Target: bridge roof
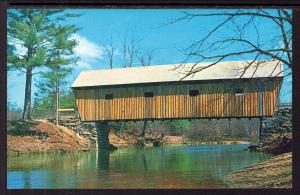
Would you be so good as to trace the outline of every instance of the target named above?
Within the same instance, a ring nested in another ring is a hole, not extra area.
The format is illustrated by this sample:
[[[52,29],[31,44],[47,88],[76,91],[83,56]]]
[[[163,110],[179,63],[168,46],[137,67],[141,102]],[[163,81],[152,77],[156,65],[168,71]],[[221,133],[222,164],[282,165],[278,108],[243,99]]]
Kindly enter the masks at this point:
[[[82,71],[71,86],[74,87],[89,87],[96,86],[117,85],[130,84],[153,83],[169,82],[180,81],[194,65],[194,63],[188,63],[178,67],[180,64],[145,66],[122,68],[98,70]],[[247,68],[243,75],[243,71],[249,64],[245,61],[228,61],[226,62],[220,62],[215,65],[202,70],[196,74],[185,77],[182,81],[214,80],[223,79],[256,78],[267,77],[283,77],[282,68],[282,64],[278,61],[256,61]],[[211,63],[199,63],[193,68],[195,69],[207,67]],[[178,68],[174,70],[177,66]]]

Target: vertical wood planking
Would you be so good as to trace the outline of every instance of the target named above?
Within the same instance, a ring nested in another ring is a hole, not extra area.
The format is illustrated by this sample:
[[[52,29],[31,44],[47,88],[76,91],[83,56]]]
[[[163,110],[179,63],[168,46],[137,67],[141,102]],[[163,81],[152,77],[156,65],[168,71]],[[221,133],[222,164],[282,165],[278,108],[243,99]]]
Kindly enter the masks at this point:
[[[214,83],[190,84],[162,84],[158,86],[132,87],[101,88],[85,89],[74,89],[75,102],[82,121],[107,120],[135,119],[152,118],[158,119],[163,118],[220,117],[229,117],[233,116],[248,117],[259,116],[259,105],[258,80],[243,81],[239,83],[230,80],[226,82]],[[279,92],[282,80],[266,80],[263,84],[263,115],[270,116],[274,114],[278,99]],[[235,96],[231,93],[234,87],[244,88],[244,96]],[[192,97],[188,96],[189,90],[199,90],[200,95]],[[151,91],[155,94],[153,98],[144,98],[144,91]],[[109,93],[113,94],[113,100],[105,100],[104,96]]]

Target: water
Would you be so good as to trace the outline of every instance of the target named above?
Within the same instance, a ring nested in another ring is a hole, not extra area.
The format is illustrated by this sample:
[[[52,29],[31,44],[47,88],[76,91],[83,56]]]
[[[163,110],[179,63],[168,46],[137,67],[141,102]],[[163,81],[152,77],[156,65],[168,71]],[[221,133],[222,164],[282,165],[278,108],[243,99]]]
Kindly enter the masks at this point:
[[[9,189],[27,188],[58,189],[75,189],[73,188],[86,189],[121,188],[125,189],[132,188],[220,188],[228,187],[224,178],[227,174],[247,166],[247,165],[268,159],[271,156],[263,153],[250,152],[242,150],[249,145],[217,145],[195,146],[180,145],[176,146],[171,146],[142,148],[131,148],[119,149],[113,152],[104,152],[98,153],[98,151],[57,154],[29,154],[13,157],[9,157],[7,163],[8,170],[7,175],[7,184]]]

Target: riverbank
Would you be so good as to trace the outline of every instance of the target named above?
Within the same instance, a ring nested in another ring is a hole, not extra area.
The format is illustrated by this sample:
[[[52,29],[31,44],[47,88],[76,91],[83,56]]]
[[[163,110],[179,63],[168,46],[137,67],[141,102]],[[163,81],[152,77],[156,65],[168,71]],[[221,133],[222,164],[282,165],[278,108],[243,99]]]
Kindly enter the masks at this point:
[[[164,137],[164,144],[181,144],[198,145],[224,145],[241,144],[249,144],[252,143],[248,141],[234,140],[228,140],[210,141],[195,141],[187,139],[181,136],[172,136],[168,135]]]
[[[43,120],[38,120],[34,121],[7,121],[7,152],[8,156],[26,153],[51,152],[64,152],[85,151],[98,149],[91,142],[89,139],[81,136],[73,130],[63,126],[53,124]],[[189,140],[181,136],[164,135],[162,139],[160,139],[163,145],[179,144],[198,145],[218,145],[241,144],[250,144],[250,142],[244,141],[223,140],[215,141],[196,141]],[[111,129],[109,136],[110,143],[118,148],[130,147],[137,144],[137,139],[144,139],[160,137],[160,135],[155,136],[153,135],[147,135],[143,138],[132,135],[126,135],[120,136],[115,133],[114,129]],[[146,143],[145,146],[153,146],[153,143]]]
[[[277,154],[281,154],[291,152],[292,144],[292,133],[284,133],[280,134],[276,133],[277,134],[273,134],[267,141],[263,143],[261,147],[256,148],[256,151],[263,152],[271,153],[276,155]]]
[[[67,152],[82,151],[89,150],[89,142],[85,139],[76,134],[72,131],[65,127],[59,126],[43,121],[8,121],[7,126],[7,152],[8,156],[26,153],[51,152]]]
[[[281,188],[288,188],[292,187],[292,154],[291,150],[292,138],[292,133],[283,133],[281,134],[275,133],[266,141],[259,147],[252,147],[251,151],[269,153],[275,155],[269,160],[251,165],[245,168],[233,173],[227,177],[230,186],[234,187],[243,188]]]
[[[292,152],[287,153],[275,156],[270,159],[266,161],[254,164],[247,167],[241,170],[235,172],[226,177],[226,181],[227,180],[230,187],[239,188],[292,188]]]
[[[178,136],[164,135],[162,139],[159,140],[161,140],[163,145],[222,145],[243,144],[251,144],[251,142],[247,141],[232,140],[212,141],[195,141],[189,140],[181,136]],[[132,146],[137,144],[136,141],[138,138],[142,139],[142,137],[138,137],[130,135],[131,136],[117,136],[112,130],[109,135],[109,139],[111,144],[119,148],[122,148]],[[153,136],[147,135],[143,138],[146,139],[159,139],[156,137],[161,137],[159,136]],[[145,143],[145,146],[153,146],[153,144]]]

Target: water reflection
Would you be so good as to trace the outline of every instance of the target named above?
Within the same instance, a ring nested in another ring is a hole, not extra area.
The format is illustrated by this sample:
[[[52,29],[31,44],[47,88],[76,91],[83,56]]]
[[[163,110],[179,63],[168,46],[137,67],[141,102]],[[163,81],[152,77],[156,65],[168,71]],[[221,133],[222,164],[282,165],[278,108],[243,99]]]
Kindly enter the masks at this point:
[[[142,153],[142,160],[145,172],[146,170],[147,172],[147,165],[146,158],[144,153]]]
[[[111,152],[103,150],[92,152],[85,152],[58,154],[34,154],[17,156],[8,158],[8,188],[66,188],[70,189],[75,188],[171,188],[217,188],[226,187],[224,181],[224,176],[234,171],[253,163],[261,161],[270,157],[267,154],[242,151],[245,146],[235,145],[233,146],[172,146],[149,148],[131,148],[121,149]]]
[[[98,169],[101,170],[109,170],[109,160],[110,152],[112,151],[106,150],[99,150],[98,153]]]
[[[24,188],[31,188],[31,187],[30,172],[26,171],[25,171],[23,175],[24,179],[23,177],[24,183]]]

